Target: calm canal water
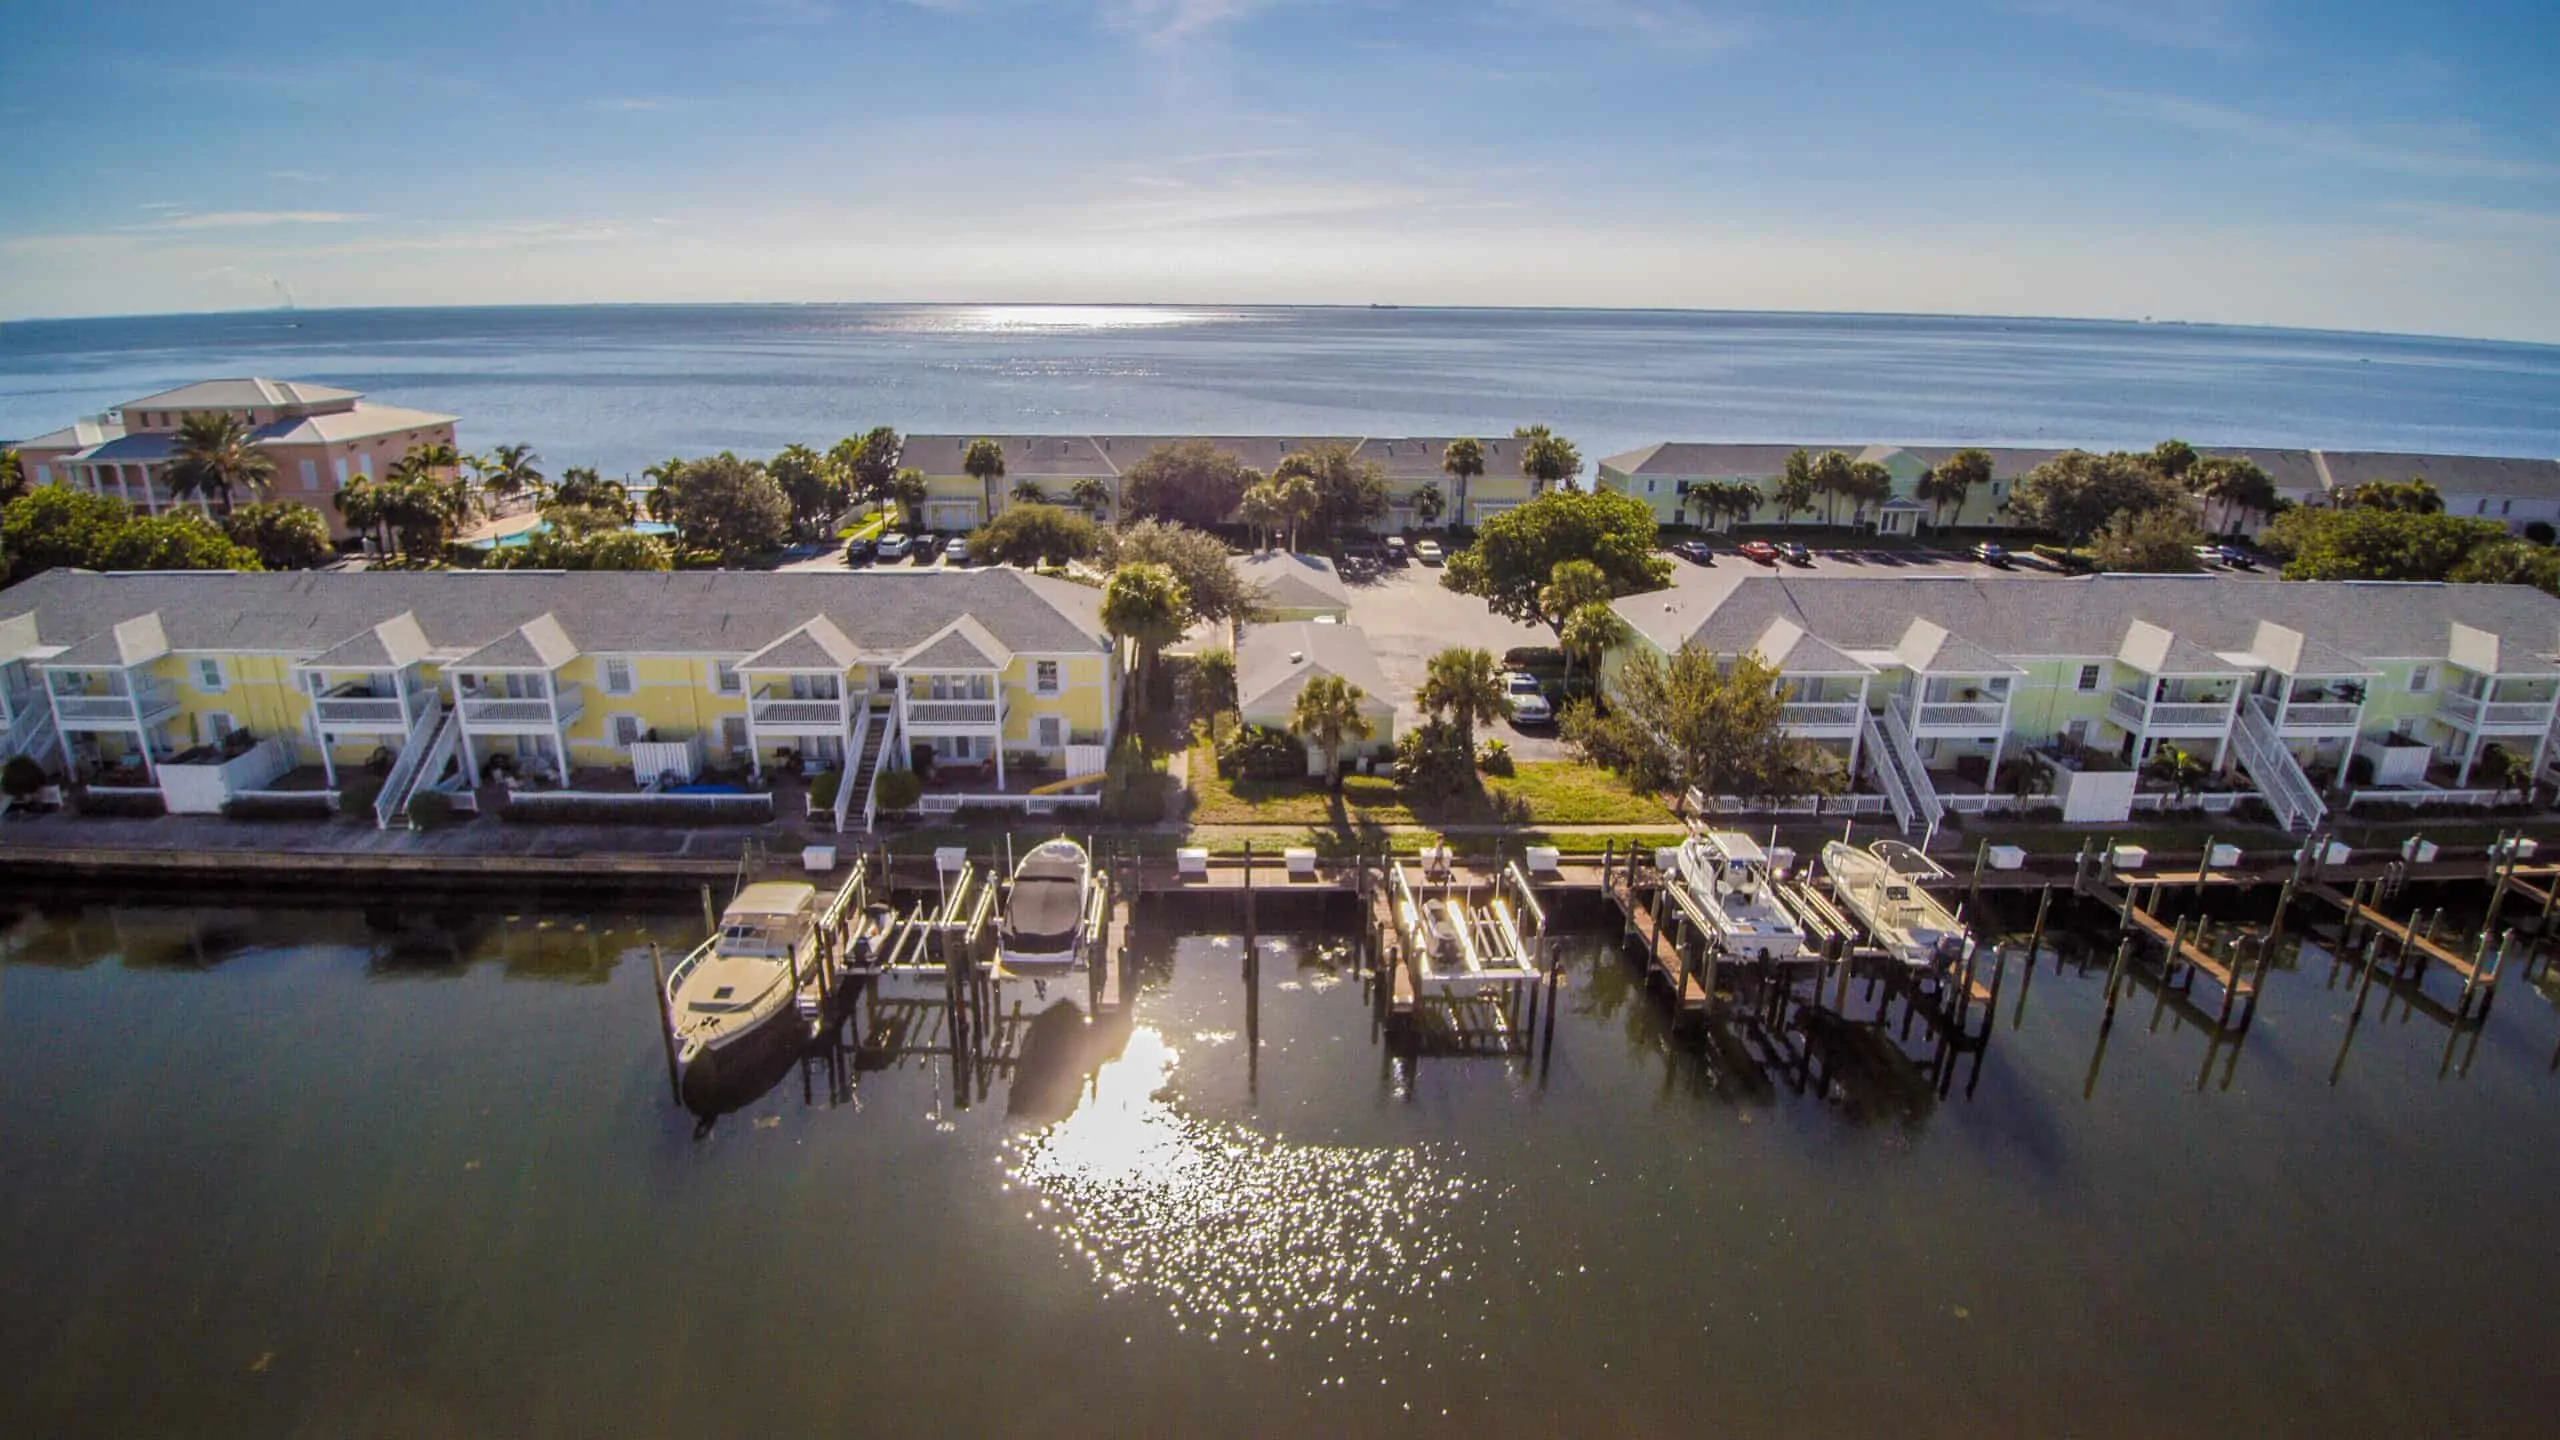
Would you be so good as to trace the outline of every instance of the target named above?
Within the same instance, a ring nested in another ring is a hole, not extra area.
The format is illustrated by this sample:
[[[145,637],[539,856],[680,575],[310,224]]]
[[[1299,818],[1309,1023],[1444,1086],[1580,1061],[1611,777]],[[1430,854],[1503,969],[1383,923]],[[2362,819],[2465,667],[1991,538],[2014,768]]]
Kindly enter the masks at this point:
[[[0,1410],[13,1434],[732,1434],[756,1432],[1361,1433],[1400,1429],[1657,1434],[2547,1433],[2560,1385],[2548,1338],[2560,1108],[2552,993],[2512,979],[2473,1050],[2426,1016],[2369,1008],[2340,1064],[2351,996],[2316,953],[2275,977],[2235,1066],[2206,1065],[2208,1038],[2135,992],[2099,1053],[2102,972],[2045,966],[2023,996],[2013,969],[1977,1088],[1936,1099],[1915,1060],[1861,1033],[1829,1094],[1666,1034],[1660,1007],[1603,940],[1575,941],[1550,1060],[1387,1056],[1340,941],[1264,935],[1253,995],[1239,935],[1148,930],[1133,1029],[1101,1069],[956,1075],[927,1006],[885,1012],[918,1050],[799,1070],[707,1129],[667,1101],[644,945],[687,943],[699,916],[509,912],[503,904],[382,929],[357,911],[102,909],[13,912],[0,979]]]

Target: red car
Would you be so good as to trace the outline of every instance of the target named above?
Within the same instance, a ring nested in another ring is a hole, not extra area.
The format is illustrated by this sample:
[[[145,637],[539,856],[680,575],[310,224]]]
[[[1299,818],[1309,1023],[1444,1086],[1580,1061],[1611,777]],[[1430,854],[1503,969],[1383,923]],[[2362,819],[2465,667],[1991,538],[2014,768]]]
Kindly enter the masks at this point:
[[[1780,554],[1778,546],[1763,540],[1751,540],[1743,543],[1737,547],[1737,553],[1743,557],[1758,563],[1774,566]]]

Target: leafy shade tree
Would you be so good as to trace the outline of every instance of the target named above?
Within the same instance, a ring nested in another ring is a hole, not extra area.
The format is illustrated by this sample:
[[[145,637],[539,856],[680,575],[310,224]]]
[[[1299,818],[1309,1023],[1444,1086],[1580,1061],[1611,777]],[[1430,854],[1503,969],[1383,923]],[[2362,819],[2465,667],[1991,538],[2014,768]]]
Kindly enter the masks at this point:
[[[2204,537],[2182,507],[2163,506],[2147,510],[2118,512],[2091,540],[2092,560],[2101,571],[2125,573],[2185,573],[2199,569],[2194,552]]]
[[[1671,563],[1654,553],[1658,525],[1645,501],[1609,490],[1553,490],[1487,520],[1474,544],[1449,557],[1441,582],[1451,590],[1481,597],[1495,613],[1520,622],[1545,622],[1540,598],[1560,562],[1582,559],[1595,565],[1608,580],[1613,596],[1660,588],[1670,583]]]
[[[620,528],[595,528],[579,530],[558,529],[530,536],[525,544],[496,550],[486,559],[486,568],[616,571],[665,571],[673,569],[673,553],[662,539]]]
[[[1544,493],[1571,480],[1581,470],[1582,458],[1575,444],[1540,424],[1515,428],[1514,437],[1525,442],[1518,462],[1521,473],[1530,483],[1533,495]]]
[[[1230,564],[1225,546],[1210,534],[1174,523],[1157,520],[1143,520],[1106,535],[1105,559],[1116,568],[1142,564],[1160,566],[1176,577],[1184,596],[1184,628],[1203,622],[1250,621],[1263,612],[1264,604],[1260,588],[1244,581]]]
[[[1208,441],[1194,439],[1158,446],[1128,469],[1122,484],[1122,520],[1156,518],[1204,529],[1223,524],[1237,508],[1252,479],[1251,473],[1235,455],[1219,450]]]
[[[1481,442],[1472,436],[1455,439],[1445,448],[1440,467],[1453,481],[1454,513],[1463,518],[1467,512],[1466,507],[1472,482],[1486,472],[1486,461]],[[1437,508],[1425,521],[1426,525],[1437,522]],[[1417,513],[1420,514],[1420,497],[1417,496]]]
[[[2281,513],[2258,538],[2261,547],[2285,560],[2282,573],[2286,579],[2447,580],[2477,549],[2508,539],[2505,526],[2497,521],[2353,505],[2343,509],[2299,507]]]
[[[230,512],[236,490],[261,497],[274,482],[274,462],[252,442],[250,427],[238,416],[229,412],[204,412],[185,416],[178,431],[174,457],[167,470],[167,484],[174,497],[202,499],[220,512]]]
[[[538,466],[539,457],[532,445],[525,442],[495,445],[481,465],[481,482],[484,492],[494,500],[506,502],[530,495],[539,497],[545,478]]]
[[[1770,499],[1781,524],[1789,523],[1797,514],[1810,512],[1820,490],[1814,471],[1812,457],[1806,449],[1799,447],[1790,454],[1770,494]]]
[[[1092,519],[1098,522],[1107,518],[1111,503],[1111,491],[1107,483],[1097,477],[1085,477],[1077,480],[1069,487],[1068,498],[1073,504],[1081,509]]]
[[[1636,648],[1616,677],[1614,706],[1605,713],[1587,700],[1567,705],[1562,724],[1564,736],[1587,760],[1619,772],[1640,788],[1687,796],[1689,792],[1756,797],[1836,790],[1846,778],[1838,765],[1825,763],[1814,744],[1787,734],[1779,672],[1747,652],[1728,664],[1694,644],[1685,644],[1667,658],[1646,647]]]
[[[842,509],[849,499],[849,488],[826,458],[805,445],[791,445],[780,451],[766,467],[769,475],[781,489],[789,505],[793,532],[804,537],[820,533],[825,522]]]
[[[1416,703],[1436,719],[1444,717],[1455,727],[1471,756],[1477,727],[1507,712],[1508,701],[1494,656],[1487,650],[1469,647],[1452,647],[1435,654],[1427,664],[1425,679],[1415,693]]]
[[[175,510],[156,517],[139,517],[126,502],[60,485],[39,486],[0,509],[0,552],[9,557],[9,579],[23,579],[50,568],[189,570],[263,568],[257,553],[232,541],[211,520],[192,510]]]
[[[900,474],[903,455],[903,438],[893,427],[879,426],[867,432],[860,440],[841,443],[836,449],[841,451],[846,443],[852,444],[852,452],[845,458],[853,493],[875,503],[885,503],[893,498],[893,484]]]
[[[1606,653],[1627,638],[1630,629],[1607,603],[1594,603],[1574,611],[1566,618],[1559,632],[1559,644],[1566,658],[1566,680],[1570,683],[1573,664],[1577,658],[1596,671]]]
[[[2529,585],[2560,596],[2560,555],[2548,547],[2523,540],[2502,539],[2487,542],[2470,551],[2450,572],[2448,579],[2466,583],[2497,583]]]
[[[2084,544],[2121,511],[2146,511],[2186,503],[2182,489],[2155,472],[2144,457],[2121,453],[2098,455],[2074,450],[2041,464],[2018,482],[2010,501],[2013,514],[2027,525],[2049,531],[2072,545]]]
[[[1038,503],[1021,503],[1010,506],[970,538],[970,556],[994,563],[1063,565],[1095,556],[1103,545],[1100,526],[1079,511]]]
[[[1286,489],[1302,478],[1314,496],[1303,523],[1321,539],[1334,538],[1372,525],[1389,511],[1389,493],[1382,469],[1373,462],[1356,459],[1350,446],[1327,442],[1287,455],[1274,470],[1272,478]]]
[[[24,494],[26,487],[25,470],[20,452],[13,448],[0,447],[0,505],[15,499]]]
[[[1551,571],[1548,584],[1541,590],[1539,600],[1540,620],[1560,632],[1568,617],[1589,606],[1604,606],[1615,597],[1616,591],[1607,574],[1590,560],[1572,559],[1558,562]]]
[[[1338,789],[1341,783],[1341,751],[1346,743],[1368,740],[1375,729],[1360,706],[1367,692],[1337,675],[1323,674],[1310,677],[1300,691],[1292,707],[1289,729],[1315,747],[1323,755],[1328,787]]]
[[[997,510],[997,484],[1006,476],[1006,460],[1001,442],[982,437],[971,441],[964,454],[962,465],[964,473],[981,483],[983,514],[991,517]]]
[[[1944,516],[1950,514],[1960,517],[1970,493],[1976,486],[1987,486],[1992,478],[1993,460],[1986,450],[1968,447],[1957,451],[1920,478],[1915,490],[1916,497],[1931,506],[1932,527],[1945,524]]]
[[[2521,800],[2530,800],[2537,782],[2532,756],[2493,742],[2480,752],[2472,772],[2473,781],[2490,789],[2494,796],[2501,796],[2513,790]]]
[[[1427,482],[1414,492],[1412,507],[1415,517],[1423,528],[1436,527],[1447,510],[1447,500],[1437,484]]]
[[[666,488],[668,516],[687,548],[711,552],[724,565],[778,548],[788,536],[792,517],[790,505],[780,486],[762,468],[726,452],[688,463]]]
[[[2218,532],[2234,528],[2242,515],[2274,514],[2283,502],[2272,480],[2256,462],[2245,457],[2210,456],[2199,459],[2184,474],[2184,484],[2203,504],[2208,522],[2219,516]]]
[[[546,510],[563,508],[599,512],[612,515],[618,524],[629,524],[638,514],[625,487],[618,482],[605,479],[592,467],[571,467],[563,471],[558,483],[549,492]]]
[[[2346,506],[2425,515],[2443,514],[2444,502],[2438,489],[2422,477],[2400,482],[2372,481],[2352,487],[2342,498]]]
[[[2147,458],[2150,468],[2164,479],[2187,487],[2189,474],[2199,464],[2199,455],[2192,445],[2180,439],[2170,438],[2158,443]]]
[[[95,558],[95,568],[117,570],[258,570],[263,567],[256,553],[232,541],[214,521],[195,511],[175,510],[154,517],[136,517],[111,536],[103,552]]]
[[[313,507],[293,502],[269,501],[243,506],[225,517],[221,526],[227,536],[235,543],[257,554],[264,568],[274,570],[307,569],[318,565],[332,555],[331,535],[326,521]]]
[[[1113,572],[1105,587],[1101,615],[1106,630],[1134,651],[1141,704],[1148,698],[1160,652],[1184,633],[1191,603],[1174,571],[1160,564],[1142,562],[1123,565]]]
[[[920,521],[921,507],[929,493],[929,483],[922,471],[912,468],[901,468],[895,472],[888,484],[886,498],[895,504],[904,515],[906,524],[912,529]]]

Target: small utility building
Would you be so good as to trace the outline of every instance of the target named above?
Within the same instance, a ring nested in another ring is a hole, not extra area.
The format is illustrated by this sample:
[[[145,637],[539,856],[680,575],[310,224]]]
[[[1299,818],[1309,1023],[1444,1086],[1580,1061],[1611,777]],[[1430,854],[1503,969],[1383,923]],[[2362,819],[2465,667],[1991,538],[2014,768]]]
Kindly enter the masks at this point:
[[[1373,730],[1368,740],[1346,743],[1341,753],[1346,765],[1363,755],[1392,756],[1396,708],[1365,634],[1357,628],[1340,624],[1301,621],[1255,626],[1237,651],[1238,712],[1245,722],[1287,731],[1298,695],[1314,675],[1336,675],[1363,691],[1361,707]],[[1325,771],[1324,757],[1309,743],[1309,774],[1318,775]]]

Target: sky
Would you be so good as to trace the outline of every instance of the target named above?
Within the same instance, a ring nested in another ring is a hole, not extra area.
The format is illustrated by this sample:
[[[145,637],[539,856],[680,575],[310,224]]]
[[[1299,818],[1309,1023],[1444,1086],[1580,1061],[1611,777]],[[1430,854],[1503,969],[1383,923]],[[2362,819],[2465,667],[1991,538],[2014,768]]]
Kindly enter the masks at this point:
[[[2560,20],[2547,1],[1957,0],[1875,5],[1815,0],[712,0],[173,3],[13,0],[0,13],[0,317],[130,314],[252,307],[759,300],[1554,305],[2156,318],[2560,341]]]

